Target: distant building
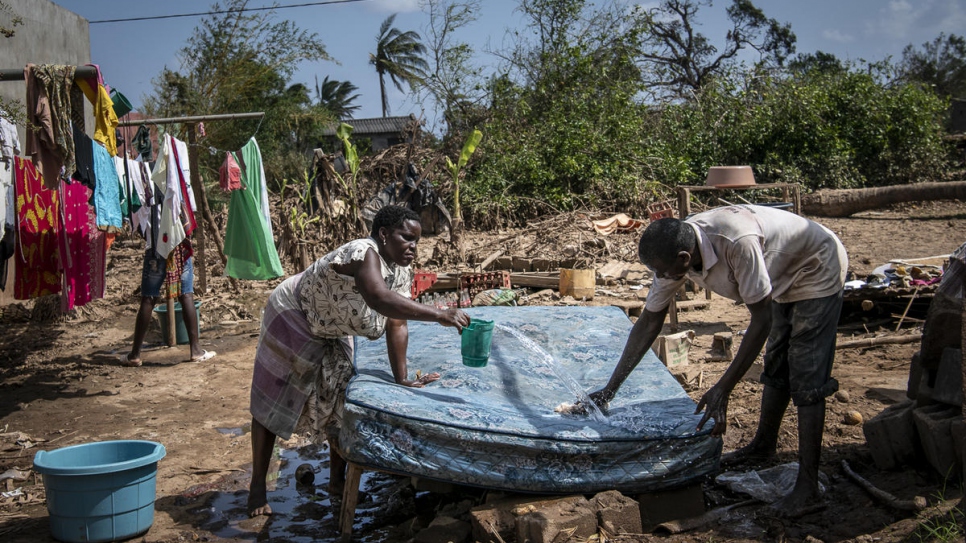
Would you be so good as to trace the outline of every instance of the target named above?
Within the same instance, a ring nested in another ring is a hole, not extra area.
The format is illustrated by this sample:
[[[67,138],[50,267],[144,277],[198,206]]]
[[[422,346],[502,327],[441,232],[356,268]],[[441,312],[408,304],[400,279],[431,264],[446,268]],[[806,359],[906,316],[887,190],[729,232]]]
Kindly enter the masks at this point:
[[[379,151],[398,144],[410,142],[415,134],[418,134],[421,129],[414,115],[407,116],[384,117],[363,119],[350,119],[342,122],[354,127],[350,140],[361,148],[371,151]],[[324,148],[330,152],[341,151],[341,144],[336,136],[336,130],[340,124],[336,123],[324,129],[323,134],[325,139]],[[368,145],[363,144],[362,140],[368,140]]]

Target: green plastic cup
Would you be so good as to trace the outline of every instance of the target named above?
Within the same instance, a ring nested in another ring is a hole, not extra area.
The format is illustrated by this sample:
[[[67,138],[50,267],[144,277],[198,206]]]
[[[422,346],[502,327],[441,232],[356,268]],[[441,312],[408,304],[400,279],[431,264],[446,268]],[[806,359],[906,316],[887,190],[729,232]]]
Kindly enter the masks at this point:
[[[470,324],[463,328],[461,336],[461,352],[464,365],[471,367],[482,367],[486,366],[489,357],[494,325],[494,321],[475,319],[471,319]]]

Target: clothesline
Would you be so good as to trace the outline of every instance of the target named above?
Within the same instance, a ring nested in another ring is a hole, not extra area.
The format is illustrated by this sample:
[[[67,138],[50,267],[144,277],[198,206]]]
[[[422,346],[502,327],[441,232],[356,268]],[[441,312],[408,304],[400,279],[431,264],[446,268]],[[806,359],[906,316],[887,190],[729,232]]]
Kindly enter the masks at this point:
[[[189,124],[193,124],[211,121],[258,118],[259,122],[249,139],[253,138],[257,135],[264,120],[264,112],[249,112],[251,113],[229,114],[221,114],[197,116],[190,116],[134,120],[122,121],[118,123],[118,127],[125,127],[151,125],[159,126],[161,125],[182,123]],[[188,146],[204,149],[208,151],[210,155],[231,152],[228,150],[224,150],[208,145],[204,145],[192,142],[188,142]]]

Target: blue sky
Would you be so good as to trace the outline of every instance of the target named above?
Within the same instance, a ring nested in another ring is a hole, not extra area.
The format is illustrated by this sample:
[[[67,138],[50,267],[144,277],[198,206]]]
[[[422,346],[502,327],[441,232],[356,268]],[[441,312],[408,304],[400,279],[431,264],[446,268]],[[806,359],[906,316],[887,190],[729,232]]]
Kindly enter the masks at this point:
[[[966,34],[966,0],[753,0],[767,16],[790,24],[798,38],[797,52],[825,51],[844,59],[881,60],[889,56],[898,59],[907,43],[919,46],[942,33]],[[398,13],[395,26],[403,30],[414,30],[424,35],[428,17],[419,9],[419,0],[372,0],[338,5],[326,5],[278,10],[277,17],[292,19],[302,28],[318,33],[335,62],[304,62],[293,80],[313,87],[315,76],[350,81],[359,87],[361,109],[355,117],[372,117],[381,115],[377,76],[368,62],[368,53],[374,51],[379,25],[389,14]],[[92,61],[100,65],[107,83],[120,89],[137,107],[152,90],[151,80],[166,66],[176,70],[180,68],[179,52],[201,18],[180,18],[137,22],[91,24],[90,29]],[[521,16],[515,11],[519,0],[482,0],[478,20],[466,29],[460,39],[476,47],[478,65],[495,67],[500,60],[484,51],[502,49],[508,32],[521,29]],[[168,0],[161,2],[126,0],[52,0],[91,21],[205,11],[212,3],[202,0]],[[718,0],[711,6],[700,9],[698,30],[717,43],[726,30],[725,9],[731,2]],[[392,114],[420,114],[420,106],[393,88],[390,97]],[[249,0],[250,8],[273,4],[267,0]],[[279,5],[304,3],[308,0],[277,0]],[[644,6],[655,6],[657,1],[637,1]]]

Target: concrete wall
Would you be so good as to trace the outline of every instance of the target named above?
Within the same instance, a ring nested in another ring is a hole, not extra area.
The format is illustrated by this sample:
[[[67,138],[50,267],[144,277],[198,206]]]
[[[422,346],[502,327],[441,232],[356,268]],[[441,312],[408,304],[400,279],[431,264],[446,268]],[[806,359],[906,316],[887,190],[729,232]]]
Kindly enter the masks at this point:
[[[10,38],[0,37],[0,69],[21,69],[28,63],[45,63],[83,65],[91,62],[89,30],[88,20],[47,0],[4,0],[14,13],[23,18],[23,24],[15,28],[15,35]],[[18,100],[22,103],[25,98],[25,81],[0,81],[0,93],[6,100]],[[0,295],[0,305],[13,302],[12,286],[13,269],[8,270],[8,287]],[[85,107],[88,133],[92,134],[93,118],[89,107]],[[9,15],[0,11],[5,26],[9,26]],[[24,137],[24,127],[18,127],[22,144]]]

